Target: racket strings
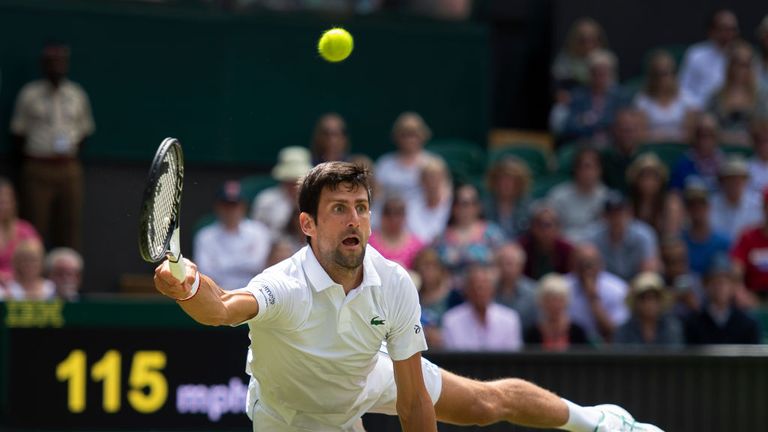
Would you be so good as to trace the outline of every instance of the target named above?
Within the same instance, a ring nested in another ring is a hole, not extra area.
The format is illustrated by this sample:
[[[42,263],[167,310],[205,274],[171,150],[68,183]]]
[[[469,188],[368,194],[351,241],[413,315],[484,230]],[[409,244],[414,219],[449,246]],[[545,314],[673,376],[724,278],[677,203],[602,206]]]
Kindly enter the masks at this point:
[[[165,241],[175,223],[178,207],[178,202],[180,195],[180,170],[178,158],[173,150],[167,152],[160,167],[160,172],[153,195],[152,211],[149,216],[148,233],[149,246],[155,258],[161,258],[166,252]]]

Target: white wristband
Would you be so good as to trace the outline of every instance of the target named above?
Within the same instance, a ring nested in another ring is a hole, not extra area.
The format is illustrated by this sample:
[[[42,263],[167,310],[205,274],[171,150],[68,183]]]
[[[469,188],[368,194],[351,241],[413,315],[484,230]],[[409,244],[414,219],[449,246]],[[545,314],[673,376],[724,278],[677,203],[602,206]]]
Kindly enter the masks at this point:
[[[178,301],[185,301],[190,299],[195,296],[198,291],[200,285],[200,281],[199,272],[195,272],[195,279],[191,287],[191,291],[189,295],[185,298],[181,299],[175,299]]]

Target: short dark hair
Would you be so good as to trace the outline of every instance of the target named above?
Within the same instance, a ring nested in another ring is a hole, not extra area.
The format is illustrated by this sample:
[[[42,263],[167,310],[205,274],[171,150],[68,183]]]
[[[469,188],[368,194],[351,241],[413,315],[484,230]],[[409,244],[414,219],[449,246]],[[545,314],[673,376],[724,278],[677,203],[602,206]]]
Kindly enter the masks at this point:
[[[365,167],[347,162],[332,161],[318,164],[300,181],[298,203],[300,212],[309,214],[316,222],[321,192],[327,187],[334,191],[338,189],[340,184],[345,183],[350,185],[349,191],[353,191],[358,187],[365,188],[370,204],[371,198],[370,173]]]

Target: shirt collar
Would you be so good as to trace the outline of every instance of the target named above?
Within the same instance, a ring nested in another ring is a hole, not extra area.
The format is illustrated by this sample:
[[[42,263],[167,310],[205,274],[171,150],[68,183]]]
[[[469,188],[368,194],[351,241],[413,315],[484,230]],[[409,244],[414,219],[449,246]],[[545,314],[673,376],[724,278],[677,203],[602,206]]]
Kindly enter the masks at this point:
[[[303,269],[309,281],[315,291],[319,292],[333,286],[339,286],[341,285],[332,280],[320,264],[309,245],[304,247]],[[366,252],[363,263],[363,279],[359,287],[376,286],[381,286],[381,280],[373,264],[372,258],[372,254],[376,253],[374,249],[366,245]]]

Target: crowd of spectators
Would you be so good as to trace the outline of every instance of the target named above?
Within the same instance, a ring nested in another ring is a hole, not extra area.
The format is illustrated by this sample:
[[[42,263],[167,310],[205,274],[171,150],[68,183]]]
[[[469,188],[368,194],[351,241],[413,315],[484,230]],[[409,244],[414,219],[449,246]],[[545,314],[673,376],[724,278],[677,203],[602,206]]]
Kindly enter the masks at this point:
[[[567,178],[537,196],[533,192],[539,178],[528,160],[509,155],[490,162],[482,182],[464,182],[452,177],[452,168],[438,153],[428,150],[433,131],[419,113],[405,112],[394,119],[391,136],[394,149],[373,161],[363,154],[353,154],[344,117],[330,112],[319,117],[308,146],[283,147],[270,174],[275,184],[260,191],[251,202],[239,180],[224,183],[214,203],[216,221],[195,233],[193,257],[201,269],[227,290],[244,286],[253,275],[291,255],[305,244],[296,206],[296,183],[317,163],[341,159],[368,166],[374,177],[371,246],[409,270],[421,296],[424,329],[431,347],[460,350],[518,350],[527,345],[560,351],[575,346],[636,344],[676,346],[711,343],[759,343],[764,336],[754,315],[768,299],[768,16],[756,31],[761,45],[757,50],[739,38],[738,18],[726,9],[712,15],[707,39],[686,49],[679,74],[674,54],[666,50],[649,52],[643,85],[633,89],[618,82],[619,57],[609,50],[607,36],[597,21],[589,18],[576,21],[552,66],[554,101],[549,121],[557,152],[572,151]],[[66,79],[69,50],[55,43],[43,51],[45,79],[28,84],[20,91],[11,127],[22,156],[21,182],[29,223],[17,216],[15,191],[9,181],[0,179],[0,299],[77,299],[83,263],[78,253],[82,176],[77,154],[94,127],[85,91]],[[655,150],[661,143],[683,147],[674,158]]]
[[[285,214],[296,214],[291,188],[313,164],[330,160],[355,161],[369,166],[375,178],[370,245],[410,270],[421,296],[424,330],[432,347],[459,350],[520,350],[524,345],[559,351],[574,346],[639,344],[673,346],[712,343],[761,343],[761,325],[752,315],[768,298],[768,116],[768,90],[764,58],[754,55],[752,47],[740,39],[735,14],[723,9],[712,16],[708,40],[691,46],[684,55],[679,80],[674,54],[660,49],[650,52],[644,83],[632,94],[617,81],[618,56],[609,51],[605,33],[594,19],[577,20],[552,68],[555,97],[550,123],[559,151],[573,151],[567,178],[537,197],[532,193],[538,178],[527,160],[510,155],[489,162],[484,182],[464,182],[451,177],[452,167],[427,145],[433,134],[424,118],[414,112],[404,112],[394,120],[391,138],[395,149],[375,161],[351,154],[345,120],[335,112],[319,117],[309,148],[289,147],[281,152],[272,175],[279,185],[258,194],[252,204],[252,218],[270,226],[274,260],[302,247],[301,231]],[[675,157],[648,150],[656,143],[674,143],[683,148]],[[198,234],[196,255],[205,256],[202,241],[210,227]],[[768,18],[758,31],[762,42],[768,41]],[[276,212],[279,207],[285,217],[259,216],[263,211]],[[240,255],[234,248],[216,254]]]

